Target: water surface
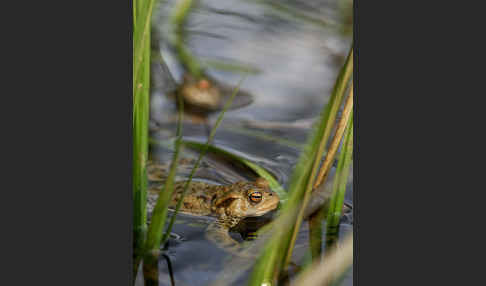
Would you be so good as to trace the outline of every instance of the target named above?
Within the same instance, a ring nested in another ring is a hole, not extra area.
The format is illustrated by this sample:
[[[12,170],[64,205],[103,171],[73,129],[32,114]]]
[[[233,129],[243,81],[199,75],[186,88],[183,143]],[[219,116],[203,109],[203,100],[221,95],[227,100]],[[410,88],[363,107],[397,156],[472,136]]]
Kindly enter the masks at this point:
[[[206,0],[196,1],[198,5],[190,14],[186,28],[188,33],[187,45],[191,52],[203,62],[219,61],[248,66],[258,72],[247,77],[241,88],[254,95],[254,103],[243,108],[227,112],[212,144],[239,155],[254,162],[270,171],[285,188],[300,153],[301,147],[307,140],[313,120],[327,102],[338,73],[351,44],[351,35],[343,35],[341,24],[345,16],[336,1],[275,1],[293,9],[297,14],[282,12],[281,7],[264,4],[260,1],[225,1]],[[204,231],[212,219],[179,214],[172,232],[178,236],[169,241],[168,255],[172,262],[176,285],[208,285],[213,281],[231,274],[222,272],[223,267],[236,258],[205,239]],[[158,68],[151,99],[152,139],[167,142],[174,138],[175,130],[174,117],[176,113],[175,104],[164,95],[181,81],[184,71],[170,43],[171,27],[167,18],[174,6],[175,1],[165,1],[161,6],[156,22],[157,42],[167,66]],[[255,179],[255,174],[236,163],[209,153],[194,179],[219,184],[226,184],[242,179]],[[301,265],[308,257],[308,224],[304,223],[298,237],[292,261]],[[205,143],[207,134],[205,125],[189,121],[183,125],[183,139]],[[208,68],[206,73],[227,84],[236,84],[242,77],[241,73]],[[152,160],[162,163],[170,161],[172,154],[170,148],[152,146],[151,151]],[[170,285],[166,260],[160,259],[160,285]],[[340,233],[352,232],[352,218],[341,223]],[[352,204],[352,177],[347,189],[346,202]],[[188,176],[190,168],[182,168],[177,175],[181,181]],[[243,275],[231,285],[245,285],[247,275]],[[351,270],[341,285],[352,285]],[[183,155],[188,158],[195,158],[197,154],[187,149]],[[214,124],[217,113],[209,116],[209,124]],[[138,285],[143,285],[139,276]],[[239,234],[232,234],[240,240]]]

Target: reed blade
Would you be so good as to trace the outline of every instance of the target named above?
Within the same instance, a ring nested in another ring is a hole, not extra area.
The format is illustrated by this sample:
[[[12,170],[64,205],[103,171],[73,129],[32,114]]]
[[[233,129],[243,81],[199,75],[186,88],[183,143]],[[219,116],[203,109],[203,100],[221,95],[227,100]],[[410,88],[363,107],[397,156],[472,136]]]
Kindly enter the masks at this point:
[[[333,195],[331,196],[329,209],[327,214],[326,235],[326,247],[329,247],[337,240],[339,231],[339,224],[341,216],[349,173],[352,160],[353,146],[353,122],[352,120],[353,116],[351,115],[349,123],[345,130],[346,135],[340,155],[339,159],[333,187]]]
[[[175,144],[175,150],[172,158],[168,176],[166,180],[163,188],[160,192],[152,213],[151,222],[148,229],[147,241],[145,247],[145,251],[148,253],[156,253],[160,247],[162,240],[164,227],[166,222],[168,210],[174,188],[174,181],[177,169],[178,159],[182,149],[182,134],[183,108],[183,101],[181,96],[177,96],[179,109]]]
[[[135,0],[133,4],[133,60],[132,79],[133,87],[132,92],[133,114],[132,120],[133,136],[133,154],[132,171],[133,181],[132,185],[133,205],[133,233],[134,251],[133,278],[135,279],[143,253],[143,248],[145,241],[147,232],[146,219],[147,182],[146,165],[148,154],[148,134],[149,112],[150,67],[150,35],[152,12],[155,4],[157,0]]]
[[[133,273],[135,278],[141,258],[143,254],[143,246],[147,231],[146,222],[146,190],[147,186],[146,169],[146,163],[148,155],[148,123],[149,113],[150,59],[150,50],[146,48],[138,51],[142,56],[142,60],[138,63],[134,63],[134,74],[133,83],[134,87],[133,94],[133,156],[132,170],[133,174],[133,183],[132,187],[134,208],[133,207],[134,263]],[[150,42],[150,37],[137,39],[145,42]],[[140,76],[135,77],[135,69],[141,70]],[[141,45],[134,42],[135,50],[140,49]],[[134,33],[137,34],[137,27],[134,27]],[[138,1],[133,7],[137,7]],[[137,18],[144,16],[139,14]]]
[[[183,200],[192,179],[199,166],[202,159],[206,153],[209,148],[209,146],[213,139],[216,133],[216,131],[221,122],[223,118],[225,113],[231,105],[233,100],[238,92],[241,85],[246,78],[246,76],[240,80],[229,99],[224,106],[216,121],[216,122],[211,131],[207,141],[198,158],[191,172],[187,181],[185,182],[183,192],[182,190],[181,196],[177,203],[174,213],[171,217],[169,224],[162,238],[162,243],[166,242],[169,236],[176,218],[177,214],[179,210],[182,205]]]
[[[264,251],[257,261],[254,267],[250,278],[249,285],[254,286],[259,286],[265,283],[272,285],[277,281],[280,273],[290,261],[296,237],[303,219],[303,214],[310,197],[315,178],[324,149],[335,121],[337,113],[342,101],[346,87],[351,78],[353,67],[353,49],[351,48],[345,63],[338,76],[330,100],[323,110],[301,155],[290,180],[288,201],[283,206],[281,212],[283,214],[287,213],[292,214],[291,222],[273,234],[279,239],[271,239]]]
[[[261,177],[265,178],[269,183],[270,188],[278,194],[281,202],[286,201],[287,197],[287,193],[271,173],[266,170],[255,163],[247,159],[213,145],[209,145],[207,148],[208,151],[226,156],[245,165]],[[204,144],[192,141],[184,141],[185,146],[199,150],[206,148]]]

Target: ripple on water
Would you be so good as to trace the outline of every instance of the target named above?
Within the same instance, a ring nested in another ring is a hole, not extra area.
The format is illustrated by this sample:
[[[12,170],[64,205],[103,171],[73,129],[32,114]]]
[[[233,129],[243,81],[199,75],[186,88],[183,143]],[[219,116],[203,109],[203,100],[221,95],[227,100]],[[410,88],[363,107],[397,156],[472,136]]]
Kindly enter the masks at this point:
[[[306,142],[312,120],[320,111],[328,99],[340,66],[348,50],[351,39],[300,20],[294,21],[255,1],[230,0],[226,1],[204,0],[199,2],[203,8],[192,14],[187,26],[190,31],[187,43],[190,50],[201,59],[216,59],[248,64],[262,72],[246,79],[242,87],[254,95],[254,102],[250,105],[240,109],[227,112],[213,143],[219,147],[248,159],[269,170],[285,188],[300,154],[299,146]],[[220,272],[234,257],[206,239],[205,230],[211,219],[179,214],[172,232],[178,236],[170,237],[168,254],[171,259],[177,285],[208,285],[210,281],[233,274]],[[238,180],[254,178],[255,174],[230,161],[208,153],[194,179],[219,184],[228,184]],[[159,131],[151,134],[160,139],[174,138],[175,122],[168,122],[175,110],[175,105],[165,98],[161,88],[174,88],[173,82],[159,85],[152,96],[151,116],[158,121],[151,129]],[[166,39],[162,36],[160,46],[174,81],[180,82],[183,71]],[[205,143],[208,128],[200,124],[183,124],[184,139]],[[304,259],[308,249],[308,230],[305,222],[298,236],[293,260],[300,264]],[[304,1],[311,4],[297,6],[307,12],[314,10],[321,15],[334,15],[338,12],[325,1]],[[169,0],[161,8],[159,31],[164,35],[169,35],[170,28],[166,21],[168,11],[174,7],[174,0]],[[221,81],[233,84],[240,80],[241,74],[224,72],[209,68],[208,73]],[[151,155],[161,162],[169,162],[173,153],[166,148],[154,147]],[[161,259],[159,265],[160,285],[170,285],[166,260]],[[339,230],[343,233],[352,232],[352,218],[346,217]],[[177,180],[183,180],[189,175],[192,165],[179,168]],[[352,177],[346,195],[346,203],[352,203]],[[182,157],[197,158],[197,154],[186,148]],[[231,285],[245,285],[247,279],[242,275]],[[345,277],[344,285],[352,285],[352,271]],[[224,15],[215,12],[215,8],[236,13]],[[209,117],[210,125],[215,123],[216,114]],[[209,32],[219,37],[212,37],[203,32]],[[144,285],[139,278],[136,285]]]

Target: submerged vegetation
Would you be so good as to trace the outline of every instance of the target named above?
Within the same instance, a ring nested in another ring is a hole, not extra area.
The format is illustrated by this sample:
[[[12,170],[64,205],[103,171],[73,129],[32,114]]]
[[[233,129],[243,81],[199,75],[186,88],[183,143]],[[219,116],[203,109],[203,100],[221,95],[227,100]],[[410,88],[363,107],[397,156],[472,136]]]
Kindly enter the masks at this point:
[[[352,82],[353,60],[353,48],[351,47],[335,83],[330,99],[316,119],[309,138],[303,146],[286,140],[282,142],[302,149],[286,191],[272,174],[252,161],[212,145],[217,129],[244,81],[245,76],[238,82],[221,110],[205,144],[184,140],[182,136],[184,105],[182,97],[177,94],[178,110],[177,127],[175,140],[171,141],[173,153],[168,174],[149,220],[147,216],[147,169],[149,142],[157,142],[149,138],[148,128],[149,124],[151,47],[151,29],[152,15],[158,1],[154,0],[135,0],[133,7],[134,28],[133,43],[133,167],[133,231],[134,247],[133,284],[142,263],[145,285],[159,285],[158,261],[162,254],[161,247],[167,242],[186,191],[206,152],[221,154],[241,163],[268,181],[271,189],[277,193],[281,200],[277,216],[271,223],[260,229],[256,240],[245,242],[246,250],[257,258],[255,263],[238,267],[230,281],[226,278],[218,281],[213,281],[213,285],[230,285],[245,269],[251,272],[248,281],[249,286],[277,285],[286,279],[298,233],[304,220],[309,219],[310,242],[312,262],[303,269],[298,269],[294,285],[329,285],[337,281],[350,268],[352,261],[352,235],[344,240],[342,248],[337,248],[340,221],[343,210],[345,192],[352,162],[353,146],[353,86]],[[197,77],[203,74],[203,67],[184,45],[184,30],[182,26],[193,4],[193,0],[180,0],[171,21],[175,27],[174,45],[181,61],[189,73]],[[184,186],[184,190],[173,214],[169,216],[168,209],[174,186],[178,163],[184,147],[199,150],[199,155]],[[289,8],[273,2],[269,2],[281,12],[307,21],[316,22],[327,27],[330,23],[299,13],[295,13]],[[325,182],[332,179],[332,188],[324,191],[330,194],[324,203],[313,204],[317,193],[321,192]],[[325,239],[325,254],[322,253],[323,230],[322,226],[324,219],[326,224]],[[337,159],[336,171],[331,179],[330,172],[333,162]],[[228,268],[240,263],[236,259],[234,264],[227,264]],[[259,133],[240,131],[249,135]]]

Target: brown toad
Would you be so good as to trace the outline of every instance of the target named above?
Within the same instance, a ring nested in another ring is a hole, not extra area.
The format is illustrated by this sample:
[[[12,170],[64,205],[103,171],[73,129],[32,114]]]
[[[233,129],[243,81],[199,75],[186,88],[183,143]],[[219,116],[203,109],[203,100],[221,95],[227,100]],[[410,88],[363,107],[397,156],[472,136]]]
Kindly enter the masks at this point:
[[[202,182],[190,182],[179,211],[196,215],[213,216],[218,219],[208,227],[208,238],[217,244],[227,249],[238,245],[236,241],[230,237],[228,232],[237,225],[242,220],[247,217],[254,217],[261,216],[277,208],[279,201],[278,195],[270,189],[267,181],[261,177],[252,182],[239,182],[229,185],[214,185]],[[181,197],[186,181],[175,183],[173,195],[171,199],[170,208],[175,209],[177,203]],[[148,203],[149,201],[149,212],[154,207],[157,197],[157,193],[160,188],[154,189],[154,188],[149,191]]]
[[[183,77],[183,81],[174,91],[167,94],[170,98],[175,99],[177,94],[180,95],[184,103],[184,111],[195,116],[206,116],[214,112],[220,111],[234,92],[235,92],[236,86],[232,86],[219,81],[206,74],[202,74],[200,77],[196,77],[187,72]],[[238,91],[231,104],[228,109],[237,109],[248,105],[253,102],[253,96],[248,92],[238,88]]]
[[[216,86],[211,83],[211,81],[205,78],[197,79],[189,74],[185,74],[184,77],[183,83],[178,90],[179,94],[181,95],[184,100],[186,107],[190,108],[193,112],[204,113],[214,111],[220,109],[222,105],[221,101],[222,99],[220,90]]]

